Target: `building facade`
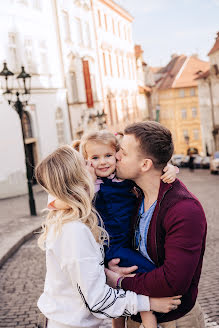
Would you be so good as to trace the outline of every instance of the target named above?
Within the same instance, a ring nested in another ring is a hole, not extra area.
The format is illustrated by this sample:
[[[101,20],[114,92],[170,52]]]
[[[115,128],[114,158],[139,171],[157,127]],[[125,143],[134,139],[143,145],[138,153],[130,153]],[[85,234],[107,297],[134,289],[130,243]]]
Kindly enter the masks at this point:
[[[55,0],[56,6],[57,32],[59,39],[62,55],[66,89],[67,87],[67,98],[70,114],[70,120],[73,138],[79,138],[83,133],[98,127],[92,117],[103,108],[98,59],[98,55],[96,49],[96,42],[95,31],[93,21],[93,14],[90,0],[77,0],[73,1],[61,0]]]
[[[219,31],[213,46],[208,55],[210,63],[210,69],[204,72],[200,72],[198,79],[199,98],[200,112],[202,125],[203,135],[203,141],[205,149],[205,154],[211,154],[215,151],[219,151]]]
[[[142,119],[143,113],[140,112],[138,105],[138,90],[136,70],[136,63],[134,49],[134,45],[132,37],[132,25],[133,17],[124,9],[111,0],[91,0],[94,17],[94,24],[95,30],[97,51],[99,63],[101,88],[103,103],[103,108],[107,115],[107,128],[113,131],[121,130],[128,124],[136,120]]]
[[[195,56],[188,57],[183,55],[180,56],[174,55],[168,65],[157,72],[159,78],[157,81],[153,96],[153,107],[156,111],[156,119],[162,124],[168,127],[171,131],[173,136],[175,148],[175,153],[182,154],[187,154],[189,148],[196,148],[199,153],[204,153],[204,148],[203,143],[198,95],[197,78],[200,71],[204,72],[208,67],[208,63],[202,61]]]
[[[66,91],[64,83],[64,76],[61,61],[61,56],[54,17],[54,5],[53,1],[31,0],[12,0],[0,3],[1,14],[0,26],[1,30],[0,43],[0,63],[3,69],[3,61],[7,62],[9,70],[14,72],[16,77],[21,71],[21,65],[25,65],[25,70],[32,75],[31,91],[31,95],[28,106],[26,106],[23,124],[25,131],[25,142],[27,146],[28,154],[28,159],[33,169],[37,162],[60,145],[70,142],[71,138],[69,124],[69,115],[66,100]],[[26,182],[26,170],[20,120],[18,115],[14,109],[8,105],[2,94],[0,95],[0,111],[1,115],[0,126],[0,151],[1,155],[0,172],[0,198],[10,197],[26,193],[27,189]]]

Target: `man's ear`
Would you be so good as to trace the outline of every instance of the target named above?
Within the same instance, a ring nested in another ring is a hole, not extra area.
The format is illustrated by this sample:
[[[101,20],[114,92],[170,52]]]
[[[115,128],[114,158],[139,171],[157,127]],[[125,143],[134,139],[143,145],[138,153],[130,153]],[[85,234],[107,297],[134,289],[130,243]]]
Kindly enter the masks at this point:
[[[142,161],[141,170],[142,168],[142,172],[146,172],[149,171],[153,164],[153,161],[150,159],[145,159]]]

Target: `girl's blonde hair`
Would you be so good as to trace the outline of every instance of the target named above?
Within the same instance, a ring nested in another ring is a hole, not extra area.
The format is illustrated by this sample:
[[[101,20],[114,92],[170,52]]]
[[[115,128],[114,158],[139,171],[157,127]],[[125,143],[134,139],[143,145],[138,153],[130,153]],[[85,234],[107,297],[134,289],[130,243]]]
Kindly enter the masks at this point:
[[[64,210],[51,210],[48,214],[45,221],[42,226],[42,233],[39,238],[38,241],[40,248],[45,249],[45,242],[50,226],[54,225],[55,233],[60,232],[62,225],[68,222],[78,220],[82,222],[88,226],[93,234],[95,239],[98,243],[103,244],[105,240],[108,240],[107,232],[103,229],[103,224],[101,219],[92,205],[92,201],[94,197],[94,184],[85,164],[84,160],[80,154],[70,146],[66,145],[59,148],[47,157],[40,163],[36,166],[35,175],[38,183],[49,193],[70,206],[70,209]]]
[[[113,133],[103,130],[104,131],[99,131],[90,133],[84,136],[83,136],[81,140],[76,140],[73,142],[72,147],[77,150],[80,151],[84,158],[87,159],[87,157],[86,146],[88,142],[93,142],[109,145],[117,151],[119,150],[120,146],[119,147],[119,142],[115,135]]]

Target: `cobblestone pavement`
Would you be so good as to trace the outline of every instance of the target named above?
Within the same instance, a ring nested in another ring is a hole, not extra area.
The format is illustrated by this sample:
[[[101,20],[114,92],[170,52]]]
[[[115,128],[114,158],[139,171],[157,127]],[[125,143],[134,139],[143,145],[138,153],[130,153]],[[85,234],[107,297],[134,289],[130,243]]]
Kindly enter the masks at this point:
[[[21,328],[28,327],[36,327],[40,314],[36,305],[37,300],[42,291],[43,287],[45,272],[45,264],[44,253],[36,246],[36,236],[33,239],[25,243],[4,265],[0,271],[0,327],[17,327]],[[218,274],[219,262],[219,209],[217,205],[219,190],[219,176],[211,176],[208,171],[196,171],[192,173],[186,170],[181,170],[179,177],[188,187],[201,201],[205,210],[208,221],[208,231],[207,246],[200,285],[199,294],[199,301],[206,315],[206,327],[219,327],[219,272]],[[101,328],[110,328],[111,324],[109,320],[106,320]]]

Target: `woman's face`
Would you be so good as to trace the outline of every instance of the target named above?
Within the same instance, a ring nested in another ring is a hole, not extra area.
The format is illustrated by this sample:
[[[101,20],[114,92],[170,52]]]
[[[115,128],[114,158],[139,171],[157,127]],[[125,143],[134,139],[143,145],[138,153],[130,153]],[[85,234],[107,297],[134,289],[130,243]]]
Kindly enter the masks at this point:
[[[93,142],[88,142],[86,146],[87,160],[91,161],[92,166],[95,170],[96,175],[99,177],[107,177],[114,173],[116,166],[116,151],[111,145],[95,142],[91,141]]]

